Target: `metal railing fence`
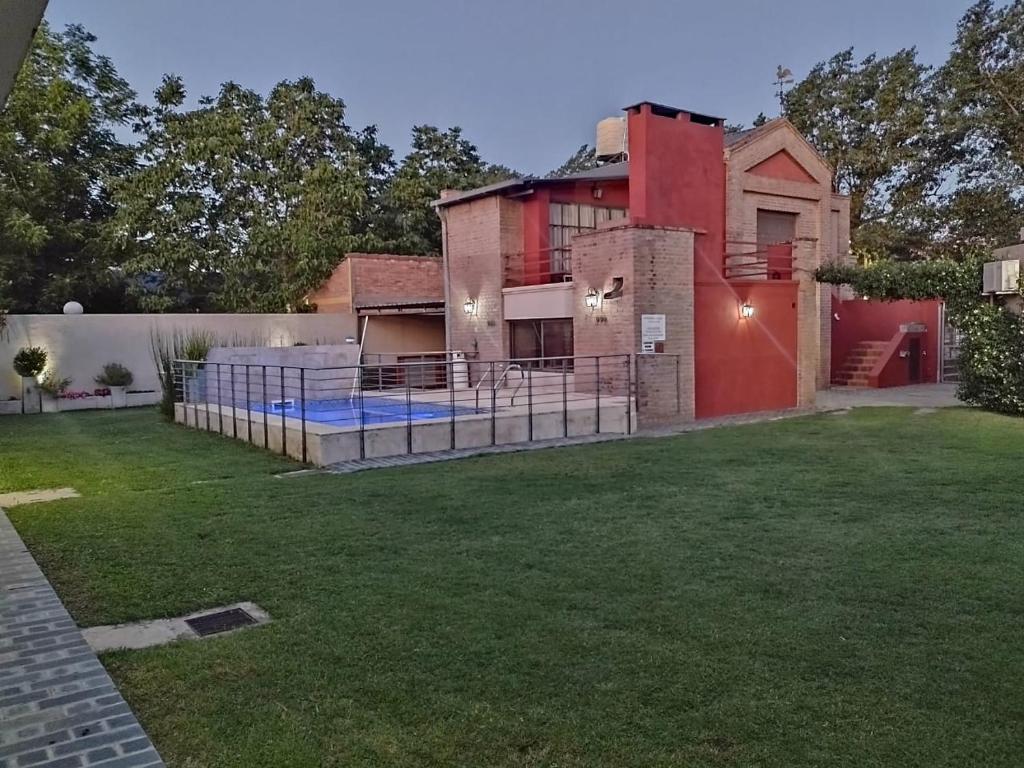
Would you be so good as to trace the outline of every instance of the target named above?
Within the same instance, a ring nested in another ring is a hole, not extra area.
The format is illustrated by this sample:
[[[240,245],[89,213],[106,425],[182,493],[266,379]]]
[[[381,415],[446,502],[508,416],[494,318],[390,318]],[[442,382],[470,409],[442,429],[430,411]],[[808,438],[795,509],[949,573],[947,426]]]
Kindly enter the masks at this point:
[[[280,452],[307,461],[310,424],[320,424],[358,432],[359,458],[367,457],[367,435],[376,428],[405,427],[405,453],[419,452],[414,444],[414,427],[421,424],[446,424],[449,429],[445,447],[458,448],[460,432],[472,423],[488,422],[490,445],[513,441],[503,439],[501,420],[507,416],[524,417],[526,441],[574,436],[582,427],[596,434],[613,431],[629,434],[633,428],[634,365],[631,354],[475,361],[457,360],[444,353],[396,355],[355,366],[325,368],[187,360],[174,360],[175,403],[190,426],[239,438],[271,450],[280,426]]]

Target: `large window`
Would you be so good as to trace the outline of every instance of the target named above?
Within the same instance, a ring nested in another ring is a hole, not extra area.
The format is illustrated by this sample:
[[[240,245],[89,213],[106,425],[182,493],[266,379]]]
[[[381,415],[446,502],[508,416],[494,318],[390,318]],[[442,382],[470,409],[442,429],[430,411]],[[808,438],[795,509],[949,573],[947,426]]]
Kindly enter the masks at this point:
[[[626,218],[627,209],[602,207],[572,203],[553,203],[549,205],[550,270],[552,281],[560,281],[571,274],[571,245],[572,237],[580,232],[593,230],[606,221]]]
[[[573,334],[572,319],[552,319],[511,321],[511,343],[512,357],[526,367],[561,369],[564,363],[571,371],[573,351]]]

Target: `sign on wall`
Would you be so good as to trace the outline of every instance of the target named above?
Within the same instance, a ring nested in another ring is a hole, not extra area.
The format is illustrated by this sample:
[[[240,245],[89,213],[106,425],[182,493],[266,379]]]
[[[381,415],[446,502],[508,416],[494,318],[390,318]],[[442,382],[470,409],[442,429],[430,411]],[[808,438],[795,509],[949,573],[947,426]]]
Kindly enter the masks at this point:
[[[658,352],[663,351],[663,343],[666,339],[666,316],[663,314],[641,314],[641,330],[642,352]]]

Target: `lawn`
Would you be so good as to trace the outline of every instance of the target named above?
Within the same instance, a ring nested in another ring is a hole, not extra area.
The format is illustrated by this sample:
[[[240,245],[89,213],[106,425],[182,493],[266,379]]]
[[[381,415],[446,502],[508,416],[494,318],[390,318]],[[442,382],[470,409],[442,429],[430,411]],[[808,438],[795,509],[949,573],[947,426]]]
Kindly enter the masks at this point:
[[[965,409],[919,415],[908,409],[872,409],[688,434],[339,476],[274,477],[295,465],[225,438],[162,424],[151,412],[85,413],[0,419],[0,491],[71,485],[84,497],[12,509],[9,515],[78,621],[85,625],[176,615],[241,600],[253,600],[272,613],[273,624],[233,635],[102,658],[171,767],[395,766],[1020,766],[1024,749],[1024,531],[1020,487],[1024,422]]]

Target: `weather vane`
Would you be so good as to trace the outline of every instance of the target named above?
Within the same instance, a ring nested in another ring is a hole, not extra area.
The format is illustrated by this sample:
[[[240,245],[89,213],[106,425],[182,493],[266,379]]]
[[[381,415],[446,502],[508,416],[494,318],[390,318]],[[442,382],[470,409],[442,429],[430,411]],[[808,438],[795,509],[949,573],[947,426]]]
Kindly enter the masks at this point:
[[[773,84],[778,86],[777,95],[780,106],[780,112],[783,108],[783,101],[785,93],[785,86],[794,83],[792,71],[788,68],[784,67],[781,64],[777,66],[776,79]]]

